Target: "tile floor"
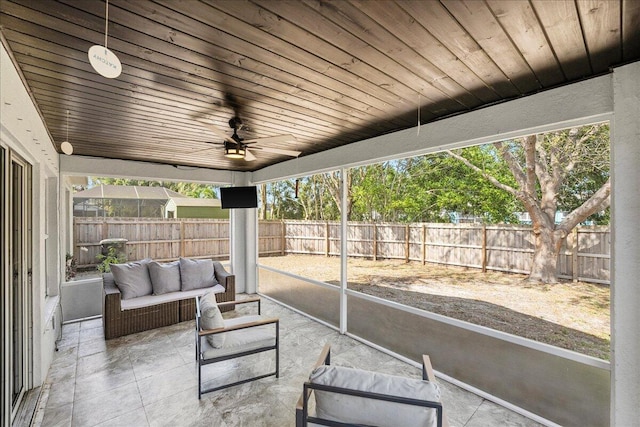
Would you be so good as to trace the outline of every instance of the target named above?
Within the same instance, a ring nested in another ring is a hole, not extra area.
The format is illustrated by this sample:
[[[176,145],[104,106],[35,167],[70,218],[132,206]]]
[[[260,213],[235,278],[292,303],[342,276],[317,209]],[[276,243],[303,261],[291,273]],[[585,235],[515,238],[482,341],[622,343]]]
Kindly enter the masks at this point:
[[[103,337],[101,319],[63,325],[63,336],[43,390],[43,396],[34,424],[45,427],[62,426],[86,427],[95,426],[249,426],[295,426],[295,405],[310,370],[324,344],[329,341],[332,347],[332,364],[350,366],[420,378],[420,370],[337,332],[268,300],[263,299],[263,315],[280,317],[281,345],[281,367],[280,378],[271,377],[205,395],[198,401],[193,321],[106,341]],[[533,421],[473,394],[440,380],[445,410],[451,426],[540,426]],[[273,351],[238,361],[231,361],[205,367],[203,377],[210,381],[226,381],[250,370],[267,372],[273,361]]]

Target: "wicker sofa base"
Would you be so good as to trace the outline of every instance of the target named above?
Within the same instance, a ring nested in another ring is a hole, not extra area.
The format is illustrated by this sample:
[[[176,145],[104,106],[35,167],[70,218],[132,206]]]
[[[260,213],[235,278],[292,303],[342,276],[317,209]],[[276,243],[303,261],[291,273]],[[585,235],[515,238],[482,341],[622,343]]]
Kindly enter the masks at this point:
[[[153,329],[178,323],[179,319],[179,301],[174,301],[166,303],[142,308],[121,311],[118,307],[112,306],[109,308],[105,307],[105,314],[103,316],[104,334],[106,339],[110,339],[126,335]],[[110,309],[110,313],[106,313],[106,309]],[[109,318],[109,322],[104,320]]]

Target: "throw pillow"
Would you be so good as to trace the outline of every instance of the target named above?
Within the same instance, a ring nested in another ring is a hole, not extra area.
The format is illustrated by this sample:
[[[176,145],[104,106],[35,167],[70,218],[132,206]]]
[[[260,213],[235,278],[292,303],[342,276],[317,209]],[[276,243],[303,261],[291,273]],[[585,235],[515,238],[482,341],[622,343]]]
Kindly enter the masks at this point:
[[[153,261],[148,264],[149,274],[151,281],[154,295],[159,295],[171,292],[176,292],[181,290],[181,281],[179,261],[175,261],[167,263],[160,263]]]
[[[322,418],[350,424],[367,425],[374,425],[382,427],[392,427],[406,425],[435,426],[437,418],[435,409],[416,406],[400,405],[401,411],[397,403],[346,395],[332,392],[315,390],[317,416]],[[402,397],[438,402],[440,401],[440,390],[437,384],[424,380],[408,378],[344,367],[323,365],[313,370],[309,378],[312,383]]]
[[[200,298],[200,303],[201,325],[202,329],[216,329],[225,327],[224,320],[217,304],[216,298],[214,292],[209,292]],[[210,335],[206,336],[207,341],[212,347],[221,348],[224,344],[226,333]]]
[[[147,266],[151,260],[148,259],[132,262],[122,264],[111,264],[110,268],[114,278],[115,283],[122,295],[123,300],[129,299],[152,294],[152,285]]]
[[[180,265],[181,285],[181,290],[184,291],[209,287],[212,287],[218,284],[218,283],[215,277],[213,262],[211,259],[204,259],[200,260],[194,259],[180,258],[179,261]]]

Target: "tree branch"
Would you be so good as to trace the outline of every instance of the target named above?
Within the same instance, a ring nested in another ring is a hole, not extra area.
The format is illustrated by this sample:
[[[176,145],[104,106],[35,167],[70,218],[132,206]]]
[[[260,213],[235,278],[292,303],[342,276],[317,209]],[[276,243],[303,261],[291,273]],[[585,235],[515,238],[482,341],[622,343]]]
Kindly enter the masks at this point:
[[[594,194],[581,205],[564,218],[557,228],[565,230],[567,234],[584,219],[595,213],[605,209],[610,206],[611,179],[609,178],[606,183],[601,186]]]
[[[488,180],[494,185],[499,188],[512,194],[516,197],[520,198],[519,191],[510,186],[502,183],[496,179],[492,176],[486,173],[481,169],[472,163],[462,156],[450,150],[446,150],[445,152],[462,162],[467,166],[483,176],[484,178]]]

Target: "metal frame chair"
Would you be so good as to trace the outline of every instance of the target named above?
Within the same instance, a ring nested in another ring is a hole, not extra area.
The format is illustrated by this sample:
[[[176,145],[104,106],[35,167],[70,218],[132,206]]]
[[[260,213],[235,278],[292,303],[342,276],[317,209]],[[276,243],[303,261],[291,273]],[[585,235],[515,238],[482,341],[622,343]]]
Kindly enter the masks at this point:
[[[203,394],[242,384],[274,375],[279,378],[279,318],[265,318],[261,316],[261,311],[260,298],[258,297],[235,301],[223,302],[217,304],[221,310],[228,306],[235,306],[252,303],[257,303],[258,309],[258,316],[242,316],[231,325],[223,328],[208,330],[203,330],[201,326],[200,297],[196,297],[196,328],[195,332],[196,348],[196,358],[198,366],[198,398],[200,399]],[[253,377],[214,387],[202,391],[202,367],[206,365],[246,356],[271,350],[275,350],[275,371],[258,375]],[[252,348],[252,346],[239,347],[236,351],[229,353],[223,351],[221,356],[217,357],[205,358],[203,350],[203,339],[210,335],[225,333],[241,333],[242,330],[273,324],[275,328],[275,340],[273,345],[261,346],[257,348]],[[247,322],[240,322],[243,318],[247,318]]]
[[[325,385],[312,383],[308,381],[303,384],[303,392],[298,401],[296,407],[296,427],[306,427],[308,423],[327,426],[338,427],[352,426],[352,424],[331,420],[324,419],[309,415],[309,400],[312,393],[316,390],[360,397],[378,400],[425,407],[434,408],[437,413],[437,427],[448,427],[449,425],[443,411],[442,403],[438,402],[402,397]],[[430,359],[428,355],[423,355],[422,379],[435,382],[435,376],[431,364]],[[322,365],[330,365],[330,345],[326,344],[323,349],[318,360],[312,370]]]

